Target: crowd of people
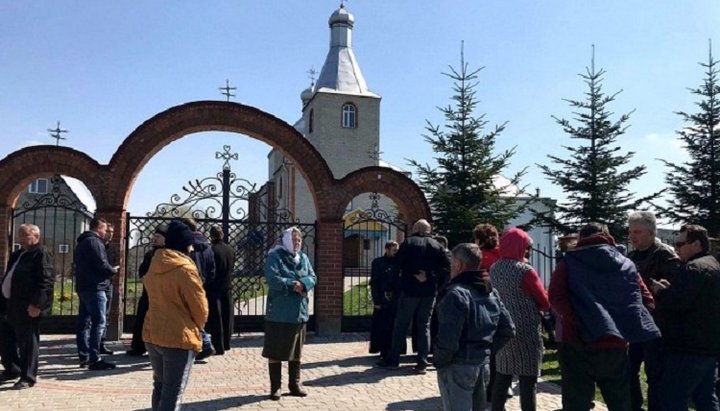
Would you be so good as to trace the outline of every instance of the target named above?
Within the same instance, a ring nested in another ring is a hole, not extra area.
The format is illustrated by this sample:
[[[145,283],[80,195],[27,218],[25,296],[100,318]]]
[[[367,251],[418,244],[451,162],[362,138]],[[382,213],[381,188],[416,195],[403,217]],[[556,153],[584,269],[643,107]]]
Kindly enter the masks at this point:
[[[691,401],[698,411],[719,410],[715,387],[720,339],[720,264],[711,254],[708,230],[694,224],[682,227],[673,248],[657,239],[655,216],[649,212],[635,212],[628,218],[630,252],[617,244],[603,223],[588,223],[564,243],[547,290],[529,260],[533,239],[523,230],[512,227],[501,233],[489,224],[478,224],[473,231],[475,242],[458,244],[449,251],[446,239],[434,236],[427,220],[419,220],[401,244],[390,240],[385,246],[385,254],[372,262],[370,285],[374,309],[369,352],[380,354],[379,369],[399,369],[410,333],[416,354],[414,371],[424,375],[433,364],[444,410],[503,411],[513,379],[518,379],[521,410],[536,410],[537,383],[544,354],[542,320],[549,312],[556,318],[555,335],[562,378],[563,411],[586,411],[592,409],[597,386],[610,411],[641,410],[646,406],[639,380],[643,363],[647,382],[647,410],[686,410]],[[152,410],[178,410],[194,362],[229,351],[232,331],[231,275],[235,257],[220,227],[212,227],[209,241],[190,218],[158,227],[138,272],[144,285],[128,355],[148,355],[153,371]],[[18,228],[19,249],[12,254],[0,283],[0,356],[3,369],[0,382],[15,380],[15,389],[33,388],[37,379],[39,347],[39,315],[51,305],[54,270],[53,256],[40,242],[40,228],[25,223]],[[301,383],[301,362],[309,311],[308,293],[316,286],[316,276],[307,255],[302,252],[302,232],[294,227],[285,230],[278,244],[268,251],[264,271],[268,289],[262,357],[267,358],[271,400],[281,399],[282,362],[287,362],[289,395],[302,397],[309,395]],[[74,256],[75,285],[79,300],[77,323],[77,353],[80,366],[96,372],[116,367],[103,357],[114,354],[104,344],[112,279],[119,269],[109,246],[113,229],[103,218],[94,218],[88,231],[79,236]]]
[[[594,407],[596,387],[610,411],[681,411],[693,404],[696,410],[719,410],[715,386],[720,345],[720,263],[711,253],[708,230],[695,224],[681,227],[673,248],[658,240],[655,214],[644,211],[630,214],[627,227],[631,251],[616,242],[603,223],[591,223],[562,238],[563,246],[547,291],[528,259],[533,240],[520,228],[510,228],[501,235],[490,224],[480,224],[474,228],[475,243],[457,244],[448,255],[434,238],[426,220],[415,224],[412,235],[401,244],[388,242],[385,255],[372,263],[371,285],[374,308],[370,353],[380,353],[379,368],[399,368],[399,353],[405,352],[404,342],[409,331],[417,342],[416,372],[425,373],[429,362],[426,347],[434,346],[432,362],[435,366],[444,410],[456,410],[503,410],[513,378],[519,381],[520,406],[523,411],[536,410],[536,386],[544,353],[542,318],[555,317],[554,335],[562,378],[562,406],[564,411],[588,411]],[[647,382],[647,399],[643,398],[640,376],[643,363]],[[438,333],[429,333],[432,316],[437,316]]]

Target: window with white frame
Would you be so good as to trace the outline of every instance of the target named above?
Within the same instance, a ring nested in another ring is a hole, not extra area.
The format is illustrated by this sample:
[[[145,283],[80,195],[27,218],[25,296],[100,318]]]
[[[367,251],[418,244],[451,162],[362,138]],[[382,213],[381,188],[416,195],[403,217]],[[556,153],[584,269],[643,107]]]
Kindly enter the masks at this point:
[[[13,246],[13,251],[16,251],[21,249],[21,244],[17,243],[14,243]]]
[[[48,191],[48,187],[49,183],[47,178],[38,178],[30,184],[28,188],[28,192],[32,194],[46,194]]]
[[[357,128],[357,110],[354,104],[350,103],[345,103],[342,108],[342,128]]]
[[[61,254],[67,254],[69,251],[69,245],[67,244],[59,244],[58,247],[58,253]]]

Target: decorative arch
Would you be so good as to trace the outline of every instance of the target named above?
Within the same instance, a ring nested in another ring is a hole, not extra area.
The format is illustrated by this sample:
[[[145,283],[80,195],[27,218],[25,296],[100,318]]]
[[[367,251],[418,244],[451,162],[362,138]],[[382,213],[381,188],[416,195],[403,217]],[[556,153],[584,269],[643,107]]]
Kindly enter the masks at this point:
[[[98,203],[102,201],[103,189],[103,177],[106,169],[86,154],[71,148],[44,145],[27,147],[12,153],[0,161],[0,175],[4,177],[0,181],[0,203],[9,206],[13,206],[21,191],[36,178],[49,175],[59,174],[76,178],[84,183]]]
[[[332,185],[333,179],[331,171],[318,151],[294,128],[280,119],[253,107],[231,102],[211,101],[197,101],[173,107],[147,120],[128,136],[113,156],[109,164],[109,172],[118,188],[115,193],[122,198],[113,198],[113,202],[126,208],[132,186],[139,173],[151,158],[165,146],[186,135],[206,131],[221,131],[241,133],[271,145],[292,161],[305,178],[315,198],[315,205],[318,203],[317,193],[326,189]]]
[[[372,166],[357,170],[345,176],[342,180],[338,181],[336,201],[330,209],[331,214],[325,218],[341,218],[348,202],[358,195],[367,192],[375,192],[385,195],[393,200],[408,223],[424,218],[430,221],[431,217],[430,209],[424,195],[418,186],[406,175],[386,167]]]

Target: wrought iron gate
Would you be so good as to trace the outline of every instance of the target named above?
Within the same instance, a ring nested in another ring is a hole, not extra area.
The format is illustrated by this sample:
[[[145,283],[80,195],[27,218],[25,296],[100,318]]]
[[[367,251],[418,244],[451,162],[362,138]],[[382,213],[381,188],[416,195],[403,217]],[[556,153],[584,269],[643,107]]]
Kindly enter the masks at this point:
[[[216,153],[216,157],[225,160],[222,171],[215,176],[188,182],[183,188],[185,196],[174,194],[169,202],[159,204],[154,212],[142,217],[128,215],[126,233],[125,320],[126,328],[131,329],[138,300],[142,291],[142,283],[138,276],[138,269],[145,253],[151,249],[151,238],[156,228],[177,218],[192,217],[198,224],[198,230],[208,235],[211,225],[222,226],[228,244],[235,250],[236,256],[232,278],[236,329],[245,331],[260,330],[265,311],[265,301],[266,287],[263,270],[267,252],[281,236],[284,229],[295,225],[304,233],[303,250],[314,264],[315,246],[315,225],[295,221],[287,210],[278,210],[272,182],[258,189],[255,184],[238,177],[231,170],[228,160],[237,159],[237,154],[230,154],[230,146],[223,146],[224,151]],[[310,326],[314,327],[314,317],[311,310]]]
[[[373,307],[369,284],[371,272],[371,265],[373,260],[383,255],[385,243],[392,240],[401,243],[406,233],[406,225],[398,213],[381,209],[380,203],[385,200],[377,193],[370,193],[369,198],[370,207],[365,209],[359,208],[350,211],[344,216],[343,231],[343,308],[342,327],[343,331],[365,331],[369,330]]]
[[[49,315],[43,317],[43,329],[48,330],[47,325],[51,325],[53,330],[61,328],[74,320],[78,310],[77,300],[75,296],[72,269],[74,251],[77,237],[89,228],[89,224],[93,216],[60,174],[47,178],[38,178],[29,185],[27,192],[22,192],[17,207],[13,210],[10,237],[13,251],[21,246],[15,240],[17,228],[23,224],[34,224],[40,228],[41,243],[49,249],[54,256],[55,268],[55,280],[53,286],[53,297]]]

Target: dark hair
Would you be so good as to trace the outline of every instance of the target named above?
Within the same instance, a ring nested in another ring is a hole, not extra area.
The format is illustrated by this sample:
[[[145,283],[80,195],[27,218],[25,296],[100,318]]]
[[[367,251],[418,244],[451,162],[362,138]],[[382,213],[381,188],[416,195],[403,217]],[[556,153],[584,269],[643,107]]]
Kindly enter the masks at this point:
[[[223,239],[224,237],[224,233],[221,227],[220,227],[216,225],[212,225],[210,229],[210,237],[213,239]]]
[[[479,246],[473,243],[461,243],[453,248],[451,252],[452,256],[460,261],[464,264],[474,268],[475,270],[479,269],[482,262],[482,254]]]
[[[387,242],[386,242],[384,247],[386,251],[387,250],[393,247],[397,247],[399,246],[397,242],[392,240]]]
[[[680,228],[680,233],[685,232],[686,234],[686,243],[691,243],[695,241],[700,241],[703,252],[708,252],[710,248],[708,232],[705,228],[699,225],[686,225]]]
[[[106,224],[107,226],[107,222],[108,221],[103,218],[99,217],[94,217],[91,221],[89,227],[90,230],[97,230],[101,224]]]
[[[493,225],[489,224],[477,224],[473,230],[473,235],[476,242],[482,249],[493,249],[498,246],[499,238],[499,234],[497,230]]]
[[[192,218],[188,217],[183,217],[185,218],[181,218],[181,220],[190,230],[194,232],[197,231],[197,225],[196,221]]]
[[[591,222],[582,227],[579,231],[579,238],[585,238],[595,234],[601,233],[604,234],[610,234],[606,225],[598,222]]]

